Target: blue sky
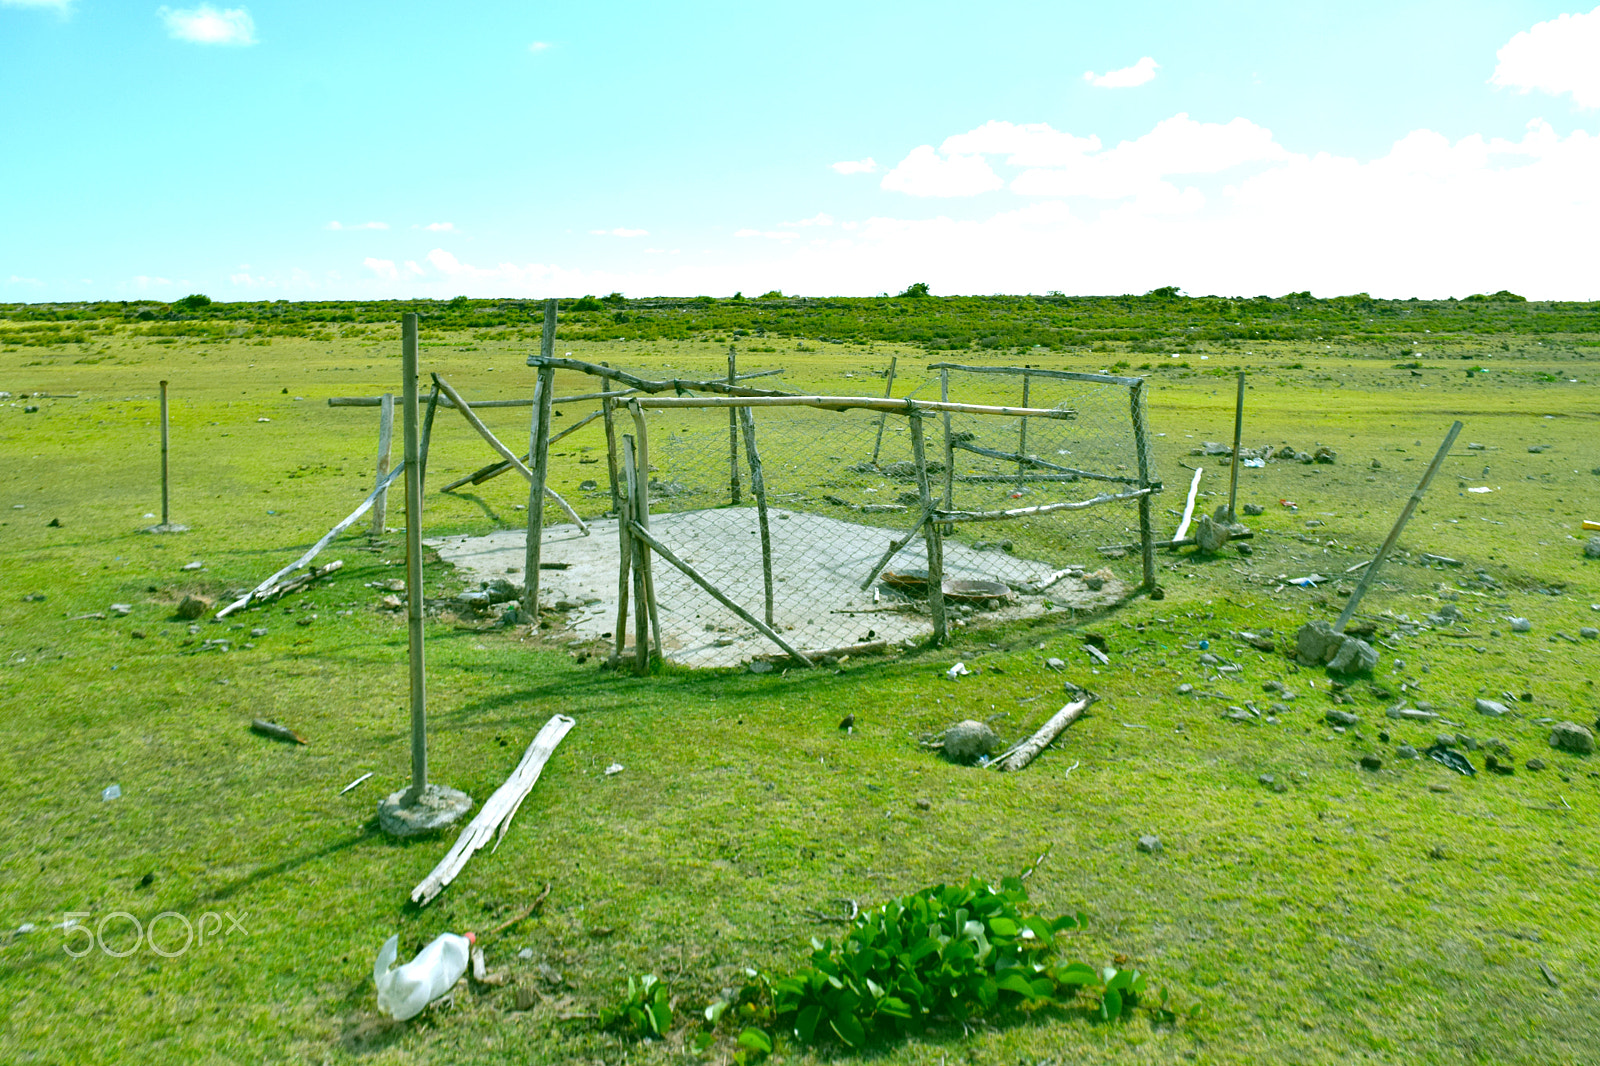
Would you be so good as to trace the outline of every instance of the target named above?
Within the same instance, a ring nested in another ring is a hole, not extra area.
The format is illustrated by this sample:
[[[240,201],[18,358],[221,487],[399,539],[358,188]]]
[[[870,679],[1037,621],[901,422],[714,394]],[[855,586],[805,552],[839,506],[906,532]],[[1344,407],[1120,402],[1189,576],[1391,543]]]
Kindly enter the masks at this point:
[[[804,5],[281,2],[151,5],[103,0],[0,0],[0,92],[8,104],[0,182],[0,301],[169,298],[200,290],[218,299],[700,294],[872,294],[927,280],[936,293],[1145,291],[1161,284],[1234,295],[1296,291],[1434,297],[1509,288],[1533,297],[1600,299],[1600,9],[1536,3],[814,3]]]

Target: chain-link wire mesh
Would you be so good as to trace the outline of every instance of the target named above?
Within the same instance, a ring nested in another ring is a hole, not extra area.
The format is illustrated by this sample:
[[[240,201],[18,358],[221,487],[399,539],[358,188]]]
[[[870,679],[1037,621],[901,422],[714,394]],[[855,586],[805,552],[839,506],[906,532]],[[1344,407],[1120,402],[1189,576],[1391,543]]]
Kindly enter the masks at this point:
[[[911,416],[898,411],[775,406],[736,408],[639,405],[648,455],[649,531],[680,561],[800,651],[830,656],[918,641],[935,630],[928,578],[928,505],[954,512],[995,512],[1127,492],[1139,487],[1138,457],[1128,385],[1029,375],[1026,406],[1070,412],[1068,419],[957,412],[921,415],[925,479],[920,478]],[[1116,601],[1141,580],[1137,504],[1128,500],[1028,517],[940,524],[944,599],[951,627],[1037,615],[1056,606],[1088,607]],[[772,641],[659,555],[651,560],[664,656],[691,665],[727,665],[781,653]],[[1021,375],[933,369],[914,380],[897,379],[894,397],[1016,407],[1024,405]],[[611,507],[605,453],[588,448],[552,450],[549,479],[588,516]],[[750,383],[808,395],[840,393],[788,379]],[[615,438],[639,437],[634,415],[619,402],[614,423]],[[577,375],[566,372],[556,391],[597,391],[595,378],[572,390]],[[616,539],[616,524],[601,521],[594,537]],[[596,605],[594,625],[614,605]],[[638,377],[660,379],[662,372],[639,370]]]

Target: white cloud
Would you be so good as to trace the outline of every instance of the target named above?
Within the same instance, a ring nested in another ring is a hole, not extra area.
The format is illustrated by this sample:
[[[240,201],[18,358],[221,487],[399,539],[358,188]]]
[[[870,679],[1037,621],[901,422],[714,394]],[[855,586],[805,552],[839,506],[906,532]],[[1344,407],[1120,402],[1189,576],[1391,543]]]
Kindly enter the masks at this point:
[[[548,42],[540,41],[534,41],[529,44],[528,51],[536,54],[548,50],[551,46]]]
[[[1084,80],[1093,86],[1101,88],[1127,88],[1140,86],[1153,80],[1160,65],[1151,57],[1145,56],[1132,66],[1106,72],[1102,75],[1097,75],[1092,71],[1086,71],[1083,76]]]
[[[928,144],[914,149],[892,170],[883,177],[881,188],[922,197],[959,197],[970,196],[1002,188],[1005,183],[991,168],[981,155],[963,155],[941,156]]]
[[[330,222],[324,227],[328,230],[336,231],[371,230],[389,230],[389,225],[383,222],[373,221],[357,224],[345,225],[335,220]]]
[[[363,260],[363,265],[381,278],[392,280],[398,279],[399,273],[393,260],[381,259],[368,257]]]
[[[456,232],[456,228],[452,222],[435,222],[428,224],[424,229],[435,232]]]
[[[164,6],[158,9],[158,16],[163,20],[171,37],[191,43],[246,46],[257,44],[254,22],[245,8],[238,8],[218,10],[207,3],[192,9],[172,9]]]
[[[591,235],[612,236],[622,238],[636,238],[649,235],[649,231],[642,229],[633,229],[622,227],[617,227],[609,230],[599,229],[589,231]]]
[[[7,284],[14,284],[39,285],[43,283],[38,278],[25,277],[14,274],[9,277]]]
[[[799,235],[791,232],[775,231],[761,231],[749,228],[737,230],[733,235],[737,238],[760,238],[783,241],[794,239]]]
[[[780,226],[789,227],[832,226],[835,221],[833,217],[825,213],[819,213],[811,217],[792,222],[779,223]]]
[[[1556,19],[1535,24],[1531,29],[1517,33],[1497,53],[1498,63],[1490,79],[1491,85],[1519,89],[1524,94],[1534,89],[1554,95],[1570,93],[1575,103],[1584,108],[1600,108],[1600,6],[1587,14],[1562,14]]]
[[[844,161],[836,162],[830,165],[835,172],[844,175],[863,173],[869,174],[877,172],[878,164],[869,156],[867,159],[855,161]]]
[[[1012,183],[1012,190],[1026,195],[1075,196],[1110,199],[1151,194],[1169,175],[1213,174],[1247,164],[1278,161],[1288,158],[1288,151],[1276,143],[1270,131],[1240,117],[1225,124],[1196,122],[1183,112],[1157,124],[1148,134],[1103,152],[1081,154],[1067,166],[1029,168]]]
[[[1067,165],[1086,154],[1099,151],[1102,144],[1096,135],[1080,138],[1055,130],[1045,123],[1014,125],[1009,122],[992,120],[986,124],[966,133],[951,136],[942,143],[941,150],[946,155],[996,154],[1009,156],[1005,162],[1017,166],[1042,167]]]

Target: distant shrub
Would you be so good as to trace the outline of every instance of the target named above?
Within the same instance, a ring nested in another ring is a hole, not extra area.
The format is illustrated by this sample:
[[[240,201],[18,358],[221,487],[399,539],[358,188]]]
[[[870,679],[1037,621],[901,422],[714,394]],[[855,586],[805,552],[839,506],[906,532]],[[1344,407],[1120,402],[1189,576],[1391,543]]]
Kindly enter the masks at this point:
[[[785,298],[784,294],[779,290],[775,289],[763,293],[758,299],[766,300],[771,299],[781,299]]]
[[[926,297],[930,295],[928,283],[922,282],[918,282],[910,285],[903,291],[897,295],[902,298],[919,298]]]
[[[173,307],[180,310],[193,311],[204,309],[212,304],[212,300],[204,294],[191,294],[173,303]]]
[[[568,309],[571,311],[599,311],[604,309],[604,305],[592,295],[585,295],[585,296],[573,302]]]
[[[1145,296],[1163,299],[1172,299],[1181,297],[1185,295],[1178,286],[1165,286],[1151,290]]]

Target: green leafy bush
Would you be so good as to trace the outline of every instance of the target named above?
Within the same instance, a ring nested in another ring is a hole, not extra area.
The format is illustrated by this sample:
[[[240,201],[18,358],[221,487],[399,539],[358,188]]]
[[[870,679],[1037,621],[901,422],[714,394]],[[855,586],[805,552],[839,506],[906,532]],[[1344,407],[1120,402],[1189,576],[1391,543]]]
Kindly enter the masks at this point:
[[[627,995],[619,1002],[600,1011],[599,1020],[602,1028],[615,1029],[637,1037],[659,1037],[670,1029],[673,1015],[668,990],[652,973],[638,978],[629,977]]]

